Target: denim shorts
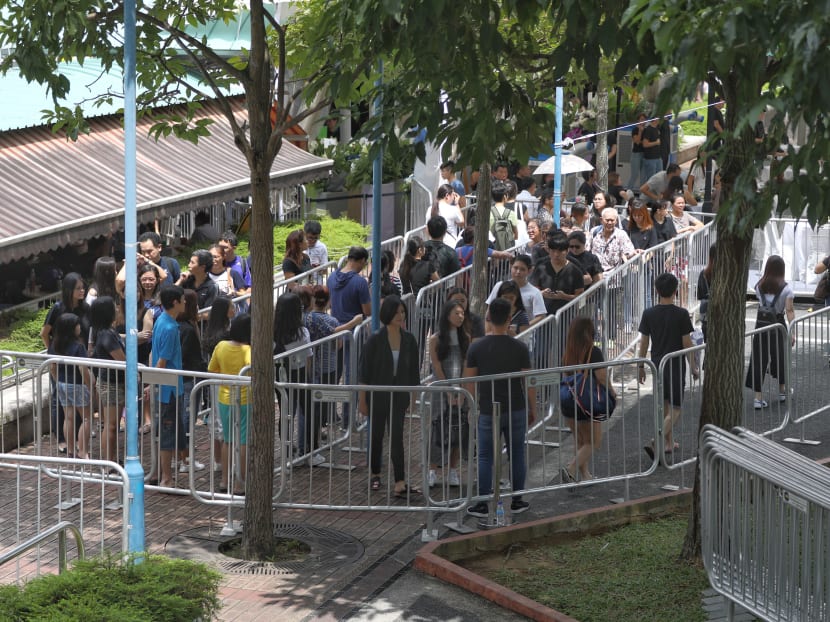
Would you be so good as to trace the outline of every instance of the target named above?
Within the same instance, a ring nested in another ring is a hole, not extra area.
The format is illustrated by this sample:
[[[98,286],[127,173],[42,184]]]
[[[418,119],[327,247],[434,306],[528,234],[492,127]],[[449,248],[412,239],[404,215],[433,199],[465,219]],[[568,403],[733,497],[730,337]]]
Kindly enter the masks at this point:
[[[66,407],[89,407],[91,403],[89,390],[87,386],[82,384],[74,384],[58,382],[57,387],[58,399],[61,406]]]
[[[115,406],[124,405],[126,402],[124,383],[108,383],[98,379],[96,382],[96,386],[99,397],[100,404],[106,406]]]

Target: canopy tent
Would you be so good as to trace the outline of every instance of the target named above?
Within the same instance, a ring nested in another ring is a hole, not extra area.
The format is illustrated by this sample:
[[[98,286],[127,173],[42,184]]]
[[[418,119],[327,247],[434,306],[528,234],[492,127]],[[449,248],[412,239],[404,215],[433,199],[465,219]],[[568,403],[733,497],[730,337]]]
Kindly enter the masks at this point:
[[[23,258],[124,227],[124,178],[123,131],[120,115],[90,119],[91,132],[73,142],[43,126],[0,133],[0,264]],[[210,136],[201,138],[198,145],[172,136],[156,141],[147,134],[154,120],[148,115],[139,120],[137,130],[137,207],[139,220],[143,222],[201,208],[250,194],[250,174],[245,158],[235,145],[228,121],[214,102],[206,102],[197,117],[211,119]],[[272,168],[271,187],[275,189],[300,184],[326,175],[333,163],[302,150],[285,141]],[[232,104],[238,123],[243,124],[247,116],[243,98],[232,98]]]

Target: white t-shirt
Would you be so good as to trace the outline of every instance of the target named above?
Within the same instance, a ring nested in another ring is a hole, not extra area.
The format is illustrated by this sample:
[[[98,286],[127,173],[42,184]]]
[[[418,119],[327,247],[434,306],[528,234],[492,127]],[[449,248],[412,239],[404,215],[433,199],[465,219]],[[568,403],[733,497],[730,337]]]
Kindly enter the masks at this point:
[[[325,264],[329,261],[327,248],[325,244],[318,240],[313,246],[309,246],[306,251],[311,263],[311,267],[314,268]],[[317,284],[324,284],[324,276],[318,272],[314,281]]]
[[[441,201],[438,202],[438,215],[442,216],[447,221],[447,232],[444,238],[444,243],[454,248],[458,238],[461,232],[459,223],[463,223],[463,217],[458,206]],[[432,206],[426,212],[425,225],[430,220],[432,212]]]
[[[539,315],[546,315],[547,312],[542,295],[540,290],[528,282],[520,290],[525,310],[530,320]],[[503,281],[499,281],[495,285],[490,294],[486,300],[487,305],[491,304],[497,297],[498,291]]]
[[[225,269],[219,274],[215,274],[211,272],[208,272],[208,276],[214,283],[221,294],[228,295],[233,295],[233,284],[231,279],[229,276],[229,269]]]

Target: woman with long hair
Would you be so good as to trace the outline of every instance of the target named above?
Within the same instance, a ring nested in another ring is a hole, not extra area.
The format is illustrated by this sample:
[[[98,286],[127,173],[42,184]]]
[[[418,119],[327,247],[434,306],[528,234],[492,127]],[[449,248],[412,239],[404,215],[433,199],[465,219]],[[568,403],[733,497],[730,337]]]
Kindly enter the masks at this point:
[[[534,218],[538,221],[541,232],[544,233],[553,225],[554,191],[552,188],[545,188],[541,193],[538,206],[535,213]]]
[[[496,297],[507,299],[511,304],[511,317],[509,327],[509,332],[512,336],[516,336],[525,330],[529,327],[529,319],[522,299],[520,287],[513,281],[505,281],[501,283]]]
[[[379,318],[383,326],[367,340],[362,353],[359,368],[359,383],[366,385],[416,386],[420,384],[418,344],[414,336],[405,330],[406,309],[398,296],[391,295],[384,299],[379,312]],[[374,491],[381,490],[382,449],[387,423],[389,428],[389,445],[395,483],[392,492],[395,497],[408,500],[411,496],[420,495],[421,491],[406,482],[403,438],[405,414],[415,396],[408,392],[371,392],[361,391],[359,397],[359,413],[369,417],[370,433],[370,488]]]
[[[635,199],[630,202],[628,208],[629,216],[627,230],[628,228],[628,234],[637,253],[642,253],[648,249],[658,245],[658,240],[653,221],[647,207],[640,201]]]
[[[668,217],[669,205],[669,201],[654,201],[646,203],[650,209],[653,225],[657,236],[658,244],[665,242],[677,236],[677,232],[674,226],[672,219]]]
[[[119,305],[120,296],[116,287],[116,276],[118,272],[115,259],[109,256],[103,256],[96,259],[93,270],[93,279],[86,296],[85,301],[89,306],[99,296],[111,296]]]
[[[786,346],[784,336],[786,331],[778,329],[753,335],[750,362],[744,386],[754,391],[754,409],[759,410],[770,405],[763,399],[762,390],[763,382],[767,373],[779,382],[778,402],[785,402],[788,397],[786,387]],[[755,293],[759,303],[759,307],[755,329],[774,324],[779,324],[785,328],[795,319],[793,303],[795,293],[790,285],[785,279],[785,263],[782,257],[772,254],[767,260],[762,277],[755,285]]]
[[[70,272],[61,280],[61,299],[51,307],[45,319],[40,335],[45,349],[49,349],[52,338],[52,332],[60,316],[65,313],[72,313],[79,318],[82,337],[86,338],[89,333],[89,307],[85,301],[86,288],[81,275],[75,272]],[[51,428],[56,434],[58,441],[58,451],[64,454],[67,450],[66,439],[64,435],[65,419],[64,411],[59,402],[54,381],[50,375],[50,396]]]
[[[461,287],[457,286],[447,290],[447,301],[461,301],[464,311],[464,329],[471,337],[471,342],[484,336],[486,331],[485,322],[481,317],[469,309],[469,296],[467,290]]]
[[[288,292],[283,294],[277,299],[274,316],[274,355],[278,356],[292,350],[304,348],[286,357],[281,357],[277,363],[275,376],[278,382],[294,384],[307,384],[307,373],[310,358],[313,354],[313,350],[307,347],[311,342],[309,330],[303,325],[303,319],[301,299],[296,293]],[[319,444],[319,423],[311,414],[309,390],[291,387],[285,389],[287,393],[287,403],[283,401],[282,391],[277,391],[277,397],[280,407],[279,429],[283,443],[293,450],[294,428],[294,415],[298,408],[306,415],[304,428],[296,432],[304,435],[306,448],[313,452]],[[309,459],[311,466],[322,465],[325,461],[322,455],[314,453]],[[289,428],[287,436],[282,436],[282,418],[286,415]],[[312,424],[316,424],[317,428],[312,430]]]
[[[430,337],[428,348],[433,374],[437,380],[461,378],[471,337],[465,329],[465,316],[464,303],[458,300],[448,300],[442,307],[438,322],[438,331]],[[441,410],[438,415],[433,417],[433,440],[432,449],[433,457],[428,475],[429,488],[435,485],[437,467],[446,464],[444,457],[444,449],[450,447],[446,483],[451,486],[460,486],[460,479],[458,469],[461,451],[467,446],[469,430],[467,422],[467,409],[464,403],[453,397],[447,397],[443,401]]]
[[[117,444],[118,421],[125,403],[125,372],[121,370],[107,369],[95,367],[93,371],[96,378],[96,387],[99,398],[99,405],[104,424],[104,433],[101,440],[102,457],[113,462],[118,459]],[[99,296],[92,304],[90,313],[93,338],[93,348],[92,357],[108,361],[126,361],[125,347],[122,340],[115,328],[117,317],[115,301],[109,296]]]
[[[611,195],[606,192],[598,192],[593,196],[592,205],[592,209],[590,218],[591,228],[603,225],[602,218],[602,211],[608,207],[615,208],[616,206],[616,201]]]
[[[416,296],[419,290],[431,282],[436,281],[440,278],[430,258],[426,253],[424,242],[419,236],[411,236],[407,243],[406,253],[400,263],[399,274],[404,294],[411,293]]]
[[[436,196],[430,209],[427,213],[426,221],[429,221],[432,217],[441,215],[446,220],[447,226],[447,231],[444,238],[444,243],[454,248],[464,224],[464,216],[458,204],[458,196],[451,184],[442,184],[436,192]]]
[[[286,246],[285,255],[282,264],[283,275],[285,279],[289,279],[310,270],[311,266],[311,262],[309,257],[306,252],[308,245],[306,240],[304,230],[298,229],[289,233],[286,239]]]
[[[575,456],[562,470],[561,474],[563,483],[576,481],[577,477],[581,480],[589,480],[593,477],[589,470],[589,464],[593,451],[600,447],[602,439],[602,423],[609,415],[599,413],[587,412],[576,403],[573,409],[563,409],[562,414],[567,425],[574,435],[576,446]],[[595,330],[592,320],[587,317],[577,317],[571,323],[568,330],[563,358],[563,366],[572,366],[604,362],[603,352],[594,345]],[[595,368],[592,373],[584,369],[580,370],[583,375],[588,375],[586,382],[595,382],[611,395],[616,396],[606,368]]]
[[[229,489],[236,495],[244,494],[247,466],[248,417],[249,391],[248,387],[232,387],[228,385],[220,385],[217,399],[222,438],[221,455],[221,478],[219,492],[226,493]],[[210,372],[231,375],[238,375],[241,369],[251,364],[251,317],[246,312],[233,317],[227,337],[216,345],[207,367]],[[231,420],[232,408],[238,408],[240,455],[240,467],[241,481],[238,486],[231,487],[232,482],[229,476],[232,471],[230,462],[231,454],[231,444],[234,437],[234,431]]]
[[[94,382],[90,370],[84,365],[77,365],[60,363],[52,366],[52,372],[56,385],[59,404],[69,416],[64,419],[64,436],[67,442],[67,449],[70,456],[89,459],[92,407],[94,396]],[[58,319],[54,328],[54,336],[47,353],[57,356],[85,358],[88,352],[82,340],[80,320],[74,313],[64,313]],[[77,431],[77,446],[76,442],[76,421],[80,417],[81,424]]]

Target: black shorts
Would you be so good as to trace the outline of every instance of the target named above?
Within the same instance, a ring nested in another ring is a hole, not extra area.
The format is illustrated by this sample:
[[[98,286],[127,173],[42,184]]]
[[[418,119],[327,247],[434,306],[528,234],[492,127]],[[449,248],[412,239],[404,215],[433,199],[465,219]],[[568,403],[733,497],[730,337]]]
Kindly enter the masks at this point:
[[[682,403],[685,386],[685,373],[686,371],[685,364],[681,365],[669,364],[664,367],[662,378],[663,400],[675,407],[680,407]]]

